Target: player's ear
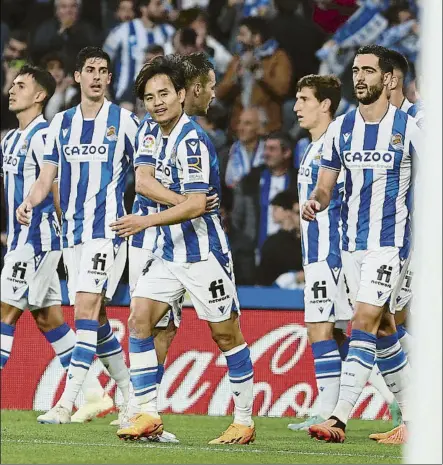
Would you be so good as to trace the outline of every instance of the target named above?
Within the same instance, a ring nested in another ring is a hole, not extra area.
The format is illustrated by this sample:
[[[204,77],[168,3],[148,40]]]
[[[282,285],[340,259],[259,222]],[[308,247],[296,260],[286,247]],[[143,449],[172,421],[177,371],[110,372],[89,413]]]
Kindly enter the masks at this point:
[[[109,85],[111,83],[112,77],[112,73],[109,73],[108,75],[107,84]]]
[[[80,73],[79,71],[75,71],[74,74],[74,78],[75,82],[79,84],[80,82]]]
[[[183,104],[185,99],[186,93],[185,89],[180,89],[178,92],[179,100],[180,98],[180,103]]]
[[[202,90],[202,87],[200,82],[196,82],[193,87],[193,90],[196,97],[198,97],[200,94]]]
[[[322,110],[324,113],[328,113],[330,111],[331,103],[332,103],[330,99],[328,98],[327,98],[323,100],[320,105]]]
[[[383,81],[384,85],[390,88],[392,88],[391,85],[391,83],[393,79],[394,78],[393,73],[388,72],[386,73],[385,73],[383,77]]]
[[[392,90],[396,89],[399,83],[398,77],[394,75],[393,74],[389,85],[390,90]]]
[[[45,99],[47,94],[46,93],[43,89],[41,89],[36,93],[35,102],[38,103],[42,103]]]

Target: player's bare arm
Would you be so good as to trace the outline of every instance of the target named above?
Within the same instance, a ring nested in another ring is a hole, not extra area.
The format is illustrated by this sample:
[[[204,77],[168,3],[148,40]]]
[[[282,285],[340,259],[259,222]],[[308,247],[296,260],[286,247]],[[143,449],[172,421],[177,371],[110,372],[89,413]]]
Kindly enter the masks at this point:
[[[125,238],[135,234],[147,228],[152,227],[176,224],[202,216],[206,210],[206,194],[202,193],[196,194],[187,194],[185,201],[164,211],[150,215],[145,216],[135,215],[126,215],[110,225],[112,229],[119,236]]]
[[[147,165],[137,167],[136,172],[136,183],[135,188],[136,192],[158,203],[169,206],[175,206],[185,201],[188,196],[175,193],[162,185],[155,177],[155,168]],[[219,203],[219,198],[217,194],[206,196],[206,212],[209,212],[217,208]]]
[[[58,169],[56,165],[49,163],[44,163],[38,178],[31,188],[29,194],[23,202],[17,209],[16,216],[19,223],[25,225],[29,225],[31,220],[31,212],[34,207],[39,205],[48,195],[53,187],[54,179],[56,178]]]
[[[317,184],[311,195],[309,200],[302,206],[302,219],[309,221],[314,221],[315,219],[316,213],[323,211],[328,207],[332,196],[333,190],[337,182],[339,171],[329,169],[321,167],[319,171]]]
[[[59,222],[61,223],[62,219],[62,209],[61,211],[59,192],[58,182],[54,180],[52,187],[52,192],[54,201],[54,205]]]

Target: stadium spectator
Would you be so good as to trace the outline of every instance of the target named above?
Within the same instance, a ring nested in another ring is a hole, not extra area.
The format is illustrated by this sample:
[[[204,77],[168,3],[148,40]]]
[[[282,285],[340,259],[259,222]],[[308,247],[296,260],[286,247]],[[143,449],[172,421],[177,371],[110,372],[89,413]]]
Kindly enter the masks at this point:
[[[35,62],[40,62],[43,56],[49,53],[57,52],[61,53],[66,61],[66,69],[69,74],[73,74],[75,66],[75,58],[78,52],[84,47],[98,45],[99,39],[99,35],[97,29],[90,24],[80,19],[80,8],[81,4],[80,0],[55,0],[54,4],[55,8],[55,17],[49,19],[41,24],[36,31],[31,42],[31,56]]]
[[[271,285],[282,275],[289,272],[296,272],[296,278],[299,283],[303,283],[301,248],[300,225],[300,216],[298,198],[295,192],[289,190],[278,193],[271,202],[271,206],[273,221],[281,228],[276,233],[269,236],[264,242],[261,253],[261,259],[257,271],[257,284],[267,286]]]
[[[45,118],[50,122],[57,113],[68,108],[71,101],[77,93],[78,91],[74,84],[72,76],[66,74],[65,65],[63,58],[60,54],[47,54],[42,60],[42,67],[49,71],[54,78],[57,86],[54,94],[47,104],[44,113]]]
[[[253,167],[258,167],[264,164],[264,142],[261,137],[263,134],[263,129],[266,122],[266,116],[261,108],[255,107],[243,110],[240,116],[237,131],[238,140],[233,144],[229,153],[229,158],[227,164],[225,180],[227,186],[233,188],[250,172]]]
[[[123,95],[128,89],[132,88],[136,76],[144,63],[146,48],[154,44],[163,46],[166,54],[173,53],[171,41],[175,31],[174,27],[166,22],[167,16],[164,0],[139,0],[139,8],[141,17],[124,23],[113,29],[106,39],[103,48],[110,56],[114,66],[114,75],[112,87],[115,99],[119,103]]]
[[[228,154],[227,139],[225,128],[226,113],[223,108],[215,103],[212,103],[205,116],[199,116],[197,119],[197,123],[206,131],[215,147],[219,156],[221,175],[221,180],[223,175],[223,171],[222,167],[225,153],[226,151],[226,159]]]
[[[198,51],[197,40],[197,34],[194,29],[189,27],[185,27],[176,31],[173,38],[173,42],[174,52],[184,56],[189,55]]]
[[[1,20],[0,27],[0,54],[3,54],[4,47],[7,42],[9,38],[9,27],[6,22],[2,21]]]
[[[134,0],[120,0],[115,13],[115,22],[114,26],[117,26],[122,23],[133,20],[135,17],[135,4]]]
[[[289,140],[283,133],[272,133],[267,138],[265,144],[264,159],[265,165],[253,169],[237,186],[234,191],[231,230],[231,241],[237,280],[237,284],[254,284],[255,278],[255,262],[261,248],[267,237],[277,232],[280,226],[274,222],[270,202],[278,193],[288,189],[296,191],[297,187],[297,172],[292,166],[292,148]]]
[[[282,124],[282,104],[289,91],[291,82],[292,68],[288,55],[279,46],[278,42],[270,36],[267,20],[253,17],[242,20],[238,36],[239,43],[243,45],[243,52],[239,55],[234,56],[223,79],[218,86],[216,94],[217,98],[232,106],[231,129],[236,132],[239,116],[242,109],[254,105],[262,107],[266,112],[268,120],[265,130],[269,132],[279,130]]]
[[[313,17],[314,22],[323,29],[326,33],[330,34],[336,32],[339,27],[343,25],[356,10],[358,7],[357,0],[314,0]]]

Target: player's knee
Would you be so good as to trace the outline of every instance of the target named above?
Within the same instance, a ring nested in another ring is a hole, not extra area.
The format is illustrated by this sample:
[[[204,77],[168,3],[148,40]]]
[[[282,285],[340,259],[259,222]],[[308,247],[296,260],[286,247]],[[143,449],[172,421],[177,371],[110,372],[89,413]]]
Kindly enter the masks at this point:
[[[77,292],[75,299],[75,319],[84,319],[99,320],[100,311],[102,303],[102,295],[86,292]]]
[[[10,325],[15,325],[22,314],[23,312],[19,309],[3,302],[1,302],[1,322]]]
[[[131,302],[131,310],[130,315],[128,321],[128,328],[130,333],[136,337],[143,338],[148,337],[152,335],[152,325],[150,320],[149,315],[146,311],[146,309],[135,303]]]
[[[391,313],[387,312],[385,312],[382,317],[380,323],[377,334],[378,339],[379,338],[391,335],[395,333],[396,331],[396,327],[394,317]]]
[[[367,303],[357,302],[355,308],[355,313],[352,320],[352,329],[355,329],[376,334],[380,324],[381,316],[382,318],[383,309]]]
[[[325,323],[306,323],[308,339],[310,344],[317,342],[333,339],[333,323]]]
[[[236,342],[236,338],[234,334],[226,332],[214,332],[213,330],[212,334],[212,338],[214,341],[222,351],[227,351],[231,349],[237,345]]]
[[[64,319],[62,313],[61,308],[53,308],[49,309],[43,309],[32,312],[37,327],[40,331],[45,333],[56,328],[60,326],[64,323]]]

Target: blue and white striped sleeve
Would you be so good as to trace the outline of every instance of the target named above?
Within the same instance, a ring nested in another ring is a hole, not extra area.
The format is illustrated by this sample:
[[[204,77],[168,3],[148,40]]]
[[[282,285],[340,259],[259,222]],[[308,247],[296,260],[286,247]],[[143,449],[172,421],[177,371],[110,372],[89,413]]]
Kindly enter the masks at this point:
[[[177,159],[181,166],[183,171],[184,193],[207,193],[209,190],[210,160],[209,150],[205,143],[197,137],[195,138],[185,138],[179,145],[177,152]]]
[[[105,41],[103,46],[103,50],[108,53],[112,61],[115,61],[117,51],[122,41],[124,27],[126,27],[125,22],[124,24],[117,26],[113,29],[111,31],[108,35]]]
[[[136,152],[134,160],[134,166],[135,168],[139,166],[146,165],[155,167],[155,155],[157,147],[157,137],[153,132],[150,123],[143,123],[139,128],[137,132],[136,139]]]
[[[63,113],[58,113],[53,119],[49,127],[44,150],[43,161],[45,163],[49,163],[58,166],[60,159],[60,151],[59,136],[61,129],[61,125],[63,117]]]
[[[342,165],[341,161],[335,142],[339,136],[340,132],[340,127],[334,120],[329,126],[325,135],[322,151],[321,162],[321,167],[332,170],[337,171],[341,171]]]
[[[133,114],[128,113],[126,117],[125,136],[125,153],[129,158],[132,163],[136,152],[135,145],[136,147],[136,137],[138,130],[139,125],[139,121],[137,117]]]

